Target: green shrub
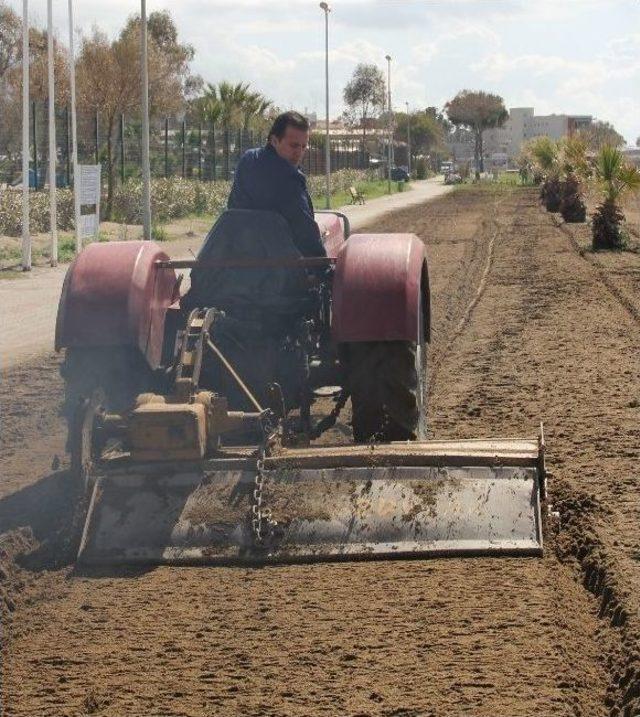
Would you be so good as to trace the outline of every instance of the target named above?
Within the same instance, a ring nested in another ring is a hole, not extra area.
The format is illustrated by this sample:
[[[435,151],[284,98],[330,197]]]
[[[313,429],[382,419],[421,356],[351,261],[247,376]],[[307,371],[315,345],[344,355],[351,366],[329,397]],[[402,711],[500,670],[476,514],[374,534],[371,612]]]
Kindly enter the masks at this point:
[[[190,215],[217,215],[225,208],[231,186],[229,181],[208,182],[174,177],[151,180],[151,211],[154,222],[163,223]],[[142,182],[140,178],[131,178],[115,188],[113,199],[113,221],[129,224],[141,224]],[[7,190],[0,193],[0,234],[10,236],[20,236],[22,231],[22,191]],[[359,170],[343,169],[331,173],[331,189],[333,194],[344,192],[351,186],[377,180],[376,169]],[[30,193],[30,230],[35,233],[49,232],[49,195],[47,191],[35,192]],[[57,226],[59,231],[69,231],[75,229],[73,193],[71,189],[57,189]],[[308,187],[311,195],[320,196],[324,193],[325,176],[308,177]]]
[[[336,194],[348,191],[349,187],[356,186],[360,183],[374,181],[378,179],[377,174],[377,170],[373,169],[360,170],[356,169],[342,169],[331,173],[331,193]],[[309,193],[313,196],[320,196],[324,194],[325,190],[325,175],[309,176],[307,182]]]
[[[59,243],[58,248],[58,261],[63,263],[70,262],[75,258],[76,250],[76,244],[75,237],[71,239],[64,239]]]
[[[168,234],[165,227],[161,225],[153,225],[151,229],[151,237],[154,241],[163,242],[168,240]]]
[[[153,219],[162,222],[195,214],[217,214],[225,207],[230,188],[230,182],[204,182],[179,178],[153,179],[151,183],[151,211]],[[142,224],[141,208],[142,204],[142,181],[138,179],[129,179],[114,192],[114,217],[117,221],[133,224]]]
[[[0,192],[0,234],[11,236],[20,236],[22,232],[22,191],[10,189]],[[30,231],[36,233],[46,232],[50,230],[49,211],[49,193],[44,191],[39,192],[31,191],[30,196]],[[56,193],[57,199],[57,225],[59,230],[73,229],[73,218],[74,212],[72,191],[68,189],[58,189]]]

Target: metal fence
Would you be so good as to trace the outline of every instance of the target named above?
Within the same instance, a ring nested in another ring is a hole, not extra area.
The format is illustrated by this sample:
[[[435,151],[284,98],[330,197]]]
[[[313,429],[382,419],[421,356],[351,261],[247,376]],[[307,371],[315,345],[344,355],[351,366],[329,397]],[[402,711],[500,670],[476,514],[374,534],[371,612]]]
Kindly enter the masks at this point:
[[[152,177],[179,177],[213,181],[232,178],[236,164],[246,149],[266,143],[266,135],[247,129],[228,129],[217,125],[165,118],[150,123],[150,160]],[[77,114],[78,160],[81,164],[101,164],[106,179],[111,154],[113,179],[123,183],[128,177],[141,177],[141,125],[139,120],[120,115],[112,127],[108,127],[100,114]],[[40,190],[48,179],[48,120],[46,103],[32,102],[30,110],[30,184]],[[367,145],[361,138],[337,137],[330,140],[330,160],[332,170],[347,168],[362,169],[370,167],[370,157]],[[72,183],[70,110],[67,106],[56,109],[57,185],[64,188]],[[11,184],[21,180],[20,136],[18,127],[14,137],[0,137],[0,184]],[[325,173],[324,136],[312,134],[303,167],[308,176]]]

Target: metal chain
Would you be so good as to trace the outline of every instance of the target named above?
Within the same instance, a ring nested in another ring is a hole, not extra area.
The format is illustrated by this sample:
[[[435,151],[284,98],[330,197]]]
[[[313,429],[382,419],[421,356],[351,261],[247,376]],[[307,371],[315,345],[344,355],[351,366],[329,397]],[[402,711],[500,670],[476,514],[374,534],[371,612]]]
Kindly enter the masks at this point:
[[[342,390],[336,400],[335,405],[331,412],[314,426],[311,433],[311,439],[317,439],[326,431],[334,427],[341,412],[350,396],[350,392],[347,390]]]
[[[263,426],[263,440],[258,450],[258,456],[256,462],[256,473],[254,481],[253,498],[251,509],[251,524],[255,548],[264,548],[272,536],[277,525],[277,521],[273,520],[271,509],[264,506],[263,490],[266,478],[264,461],[267,454],[267,446],[275,434],[267,416]],[[343,390],[338,397],[332,411],[313,428],[312,438],[317,438],[335,425],[340,414],[350,396],[349,390]]]
[[[263,440],[258,450],[258,456],[256,462],[256,473],[254,481],[253,502],[251,509],[251,523],[255,547],[264,548],[265,544],[272,535],[277,523],[272,518],[271,510],[263,506],[263,491],[266,478],[264,463],[267,452],[267,446],[274,434],[267,418],[263,426]]]

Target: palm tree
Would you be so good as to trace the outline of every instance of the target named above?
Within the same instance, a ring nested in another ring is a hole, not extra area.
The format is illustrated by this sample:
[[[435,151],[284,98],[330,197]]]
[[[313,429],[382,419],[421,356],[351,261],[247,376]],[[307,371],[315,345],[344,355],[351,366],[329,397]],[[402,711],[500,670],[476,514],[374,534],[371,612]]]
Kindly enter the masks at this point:
[[[223,131],[223,145],[225,168],[225,175],[228,179],[230,175],[230,132],[235,129],[247,129],[251,124],[264,116],[268,109],[272,106],[272,102],[258,92],[251,92],[249,83],[240,83],[234,84],[222,80],[218,85],[208,84],[202,99],[205,107],[209,108],[210,115],[221,123]]]
[[[215,182],[216,174],[215,126],[220,120],[222,113],[222,107],[216,95],[205,89],[204,94],[192,101],[193,114],[201,125],[204,125],[208,134],[207,147],[210,148],[211,162],[211,177]]]
[[[243,130],[246,131],[252,128],[262,128],[268,111],[272,108],[273,103],[258,92],[253,92],[248,94],[242,108],[243,116]]]
[[[560,143],[559,161],[561,166],[561,172],[563,179],[561,183],[561,196],[560,211],[563,218],[566,222],[584,222],[586,218],[586,205],[583,197],[582,182],[590,177],[590,168],[587,156],[587,144],[583,137],[574,135],[566,138]]]
[[[546,136],[539,136],[531,144],[529,150],[539,171],[544,178],[541,189],[540,196],[548,212],[556,212],[560,210],[561,194],[559,151],[559,145]]]
[[[600,150],[597,156],[595,168],[595,182],[602,195],[602,201],[592,216],[592,244],[594,250],[609,249],[622,249],[625,245],[625,236],[620,225],[624,219],[624,215],[619,206],[618,202],[623,195],[640,189],[640,169],[626,163],[622,154],[616,147],[605,145]]]

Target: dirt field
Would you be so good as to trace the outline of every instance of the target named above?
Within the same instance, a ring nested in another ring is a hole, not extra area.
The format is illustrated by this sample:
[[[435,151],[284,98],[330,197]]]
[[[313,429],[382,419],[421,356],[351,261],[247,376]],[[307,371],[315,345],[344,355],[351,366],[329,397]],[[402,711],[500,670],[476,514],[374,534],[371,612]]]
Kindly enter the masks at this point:
[[[56,413],[61,391],[53,357],[8,373],[3,379],[0,406],[2,417],[0,503],[0,584],[5,593],[2,699],[6,715],[361,715],[405,717],[459,715],[516,717],[569,715],[630,717],[640,713],[640,456],[639,323],[633,286],[640,270],[640,255],[627,253],[595,257],[585,251],[585,227],[564,227],[537,206],[535,190],[465,188],[427,205],[394,213],[370,228],[380,231],[415,231],[426,243],[432,283],[434,333],[429,362],[431,432],[438,437],[535,435],[540,419],[545,421],[552,500],[561,520],[548,526],[544,559],[467,559],[277,567],[262,569],[160,569],[101,575],[73,574],[65,561],[65,524],[70,518],[62,432]],[[52,470],[57,453],[63,464]]]

